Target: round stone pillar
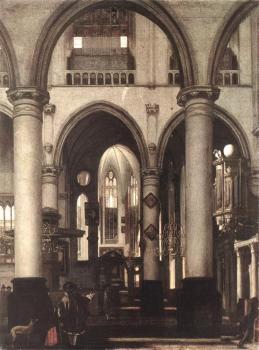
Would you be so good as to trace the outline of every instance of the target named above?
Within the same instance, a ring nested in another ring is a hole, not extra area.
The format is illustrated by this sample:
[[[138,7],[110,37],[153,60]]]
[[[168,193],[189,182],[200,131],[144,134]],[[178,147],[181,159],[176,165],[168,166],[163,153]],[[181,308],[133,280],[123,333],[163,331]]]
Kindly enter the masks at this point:
[[[41,176],[42,166],[42,106],[47,102],[49,97],[48,92],[39,90],[34,87],[23,87],[8,91],[8,97],[14,108],[14,119],[13,123],[14,133],[14,186],[15,208],[15,278],[13,281],[13,292],[10,296],[8,310],[8,316],[9,328],[18,325],[24,325],[28,323],[28,319],[37,318],[37,344],[27,344],[35,347],[43,345],[46,332],[46,323],[48,308],[48,297],[45,285],[45,280],[42,276],[42,257],[41,248],[42,242],[41,238],[42,234],[42,180]]]
[[[143,235],[142,239],[143,257],[143,269],[144,271],[142,285],[142,297],[141,299],[142,313],[146,315],[156,315],[160,313],[162,309],[163,298],[162,287],[162,283],[160,277],[159,254],[159,214],[160,210],[159,193],[159,170],[156,168],[148,168],[143,171]]]
[[[213,126],[213,101],[217,98],[219,93],[218,89],[212,89],[208,87],[194,87],[183,90],[178,97],[178,103],[185,106],[185,149],[186,181],[186,219],[185,226],[187,243],[186,250],[186,277],[212,277],[212,258],[213,254],[212,250],[213,246],[212,237],[212,158]]]
[[[44,106],[44,122],[43,127],[44,125],[43,136],[43,147],[45,152],[44,155],[44,162],[47,166],[53,163],[53,153],[52,155],[53,147],[53,119],[56,108],[54,104],[47,104],[45,105]]]
[[[42,157],[42,105],[48,101],[48,93],[31,88],[20,88],[8,92],[8,97],[14,106],[14,182],[15,212],[15,277],[40,277],[42,272],[41,251],[42,209],[42,192],[41,179]]]
[[[149,169],[144,171],[143,176],[143,229],[144,237],[143,235],[145,249],[144,250],[144,280],[159,280],[160,275],[159,270],[159,210],[160,212],[158,195],[159,189],[159,178],[158,171],[153,169]]]
[[[241,299],[243,298],[243,251],[237,248],[236,247],[237,265],[237,302]]]
[[[212,163],[213,129],[213,102],[219,97],[219,89],[208,86],[193,86],[182,90],[178,95],[178,105],[185,107],[185,163],[186,175],[185,179],[186,183],[185,191],[186,195],[186,218],[185,225],[186,247],[186,277],[183,281],[183,287],[178,299],[178,325],[181,330],[191,335],[195,335],[218,336],[220,331],[220,314],[221,308],[219,295],[217,291],[215,281],[213,277],[213,244],[212,221]]]
[[[257,297],[258,295],[258,280],[257,261],[257,243],[253,243],[250,245],[251,255],[251,285],[250,298]]]
[[[44,166],[42,170],[42,207],[45,208],[50,208],[56,210],[54,211],[58,211],[58,182],[59,168],[54,166]]]

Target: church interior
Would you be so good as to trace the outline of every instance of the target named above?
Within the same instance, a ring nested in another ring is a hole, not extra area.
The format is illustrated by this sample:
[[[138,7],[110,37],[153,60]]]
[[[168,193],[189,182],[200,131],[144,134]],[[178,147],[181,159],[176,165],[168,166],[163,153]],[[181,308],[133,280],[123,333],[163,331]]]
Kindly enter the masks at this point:
[[[235,334],[238,318],[249,313],[250,301],[258,297],[259,187],[259,2],[246,0],[204,1],[156,0],[2,0],[0,6],[0,308],[0,333],[4,334],[11,327],[25,324],[32,317],[40,318],[48,295],[55,306],[62,296],[64,283],[74,282],[82,293],[93,289],[96,293],[90,308],[89,324],[94,334],[91,347],[97,347],[98,332],[108,339],[121,336],[134,337],[139,334],[152,337],[217,339]],[[104,291],[107,286],[112,287],[117,302],[110,323],[105,320]],[[259,342],[258,319],[255,323],[253,342]]]

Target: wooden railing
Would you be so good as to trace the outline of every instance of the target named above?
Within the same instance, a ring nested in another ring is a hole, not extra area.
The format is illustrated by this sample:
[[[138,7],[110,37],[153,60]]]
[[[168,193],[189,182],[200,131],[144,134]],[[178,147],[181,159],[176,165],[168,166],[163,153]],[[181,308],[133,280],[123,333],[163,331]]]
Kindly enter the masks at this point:
[[[129,53],[129,49],[127,48],[74,48],[73,51],[74,55],[77,56],[105,56],[124,55],[128,55]]]
[[[135,85],[135,70],[114,70],[108,71],[80,70],[65,70],[66,78],[66,85],[81,85],[85,86],[89,85],[91,86],[110,85],[114,86],[115,85]]]
[[[219,70],[218,74],[217,75],[217,79],[216,81],[217,85],[224,86],[232,86],[239,85],[239,70]]]

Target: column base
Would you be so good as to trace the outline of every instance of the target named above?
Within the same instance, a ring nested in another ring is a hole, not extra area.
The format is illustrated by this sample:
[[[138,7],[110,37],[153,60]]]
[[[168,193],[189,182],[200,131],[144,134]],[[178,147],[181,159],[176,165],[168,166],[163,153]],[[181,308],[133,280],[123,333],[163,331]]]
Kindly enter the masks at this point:
[[[191,337],[209,337],[214,338],[220,336],[221,328],[221,297],[216,288],[215,280],[211,278],[198,278],[187,278],[183,280],[183,286],[181,290],[179,290],[177,298],[177,315],[178,329],[184,336]]]
[[[45,278],[35,278],[32,277],[28,278],[16,278],[12,280],[13,286],[13,292],[9,295],[8,302],[8,326],[10,330],[13,326],[28,325],[32,319],[34,323],[33,331],[30,336],[25,338],[21,336],[17,338],[16,345],[22,347],[35,347],[43,346],[48,328],[49,325],[53,316],[53,311],[52,306],[45,283]]]
[[[163,311],[163,294],[162,281],[152,280],[145,280],[142,282],[141,291],[141,312],[143,316],[150,316],[148,317],[157,316],[161,316]]]

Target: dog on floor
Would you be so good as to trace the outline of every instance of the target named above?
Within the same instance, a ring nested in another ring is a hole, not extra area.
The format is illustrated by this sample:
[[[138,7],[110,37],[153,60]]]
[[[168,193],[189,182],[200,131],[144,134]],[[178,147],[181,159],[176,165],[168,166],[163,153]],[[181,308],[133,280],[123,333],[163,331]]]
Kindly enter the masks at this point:
[[[34,326],[38,320],[39,319],[31,319],[28,324],[24,326],[20,326],[18,325],[13,327],[10,331],[11,341],[12,347],[14,347],[15,343],[15,341],[18,335],[21,335],[26,337],[27,343],[29,340],[29,338],[33,330]]]

